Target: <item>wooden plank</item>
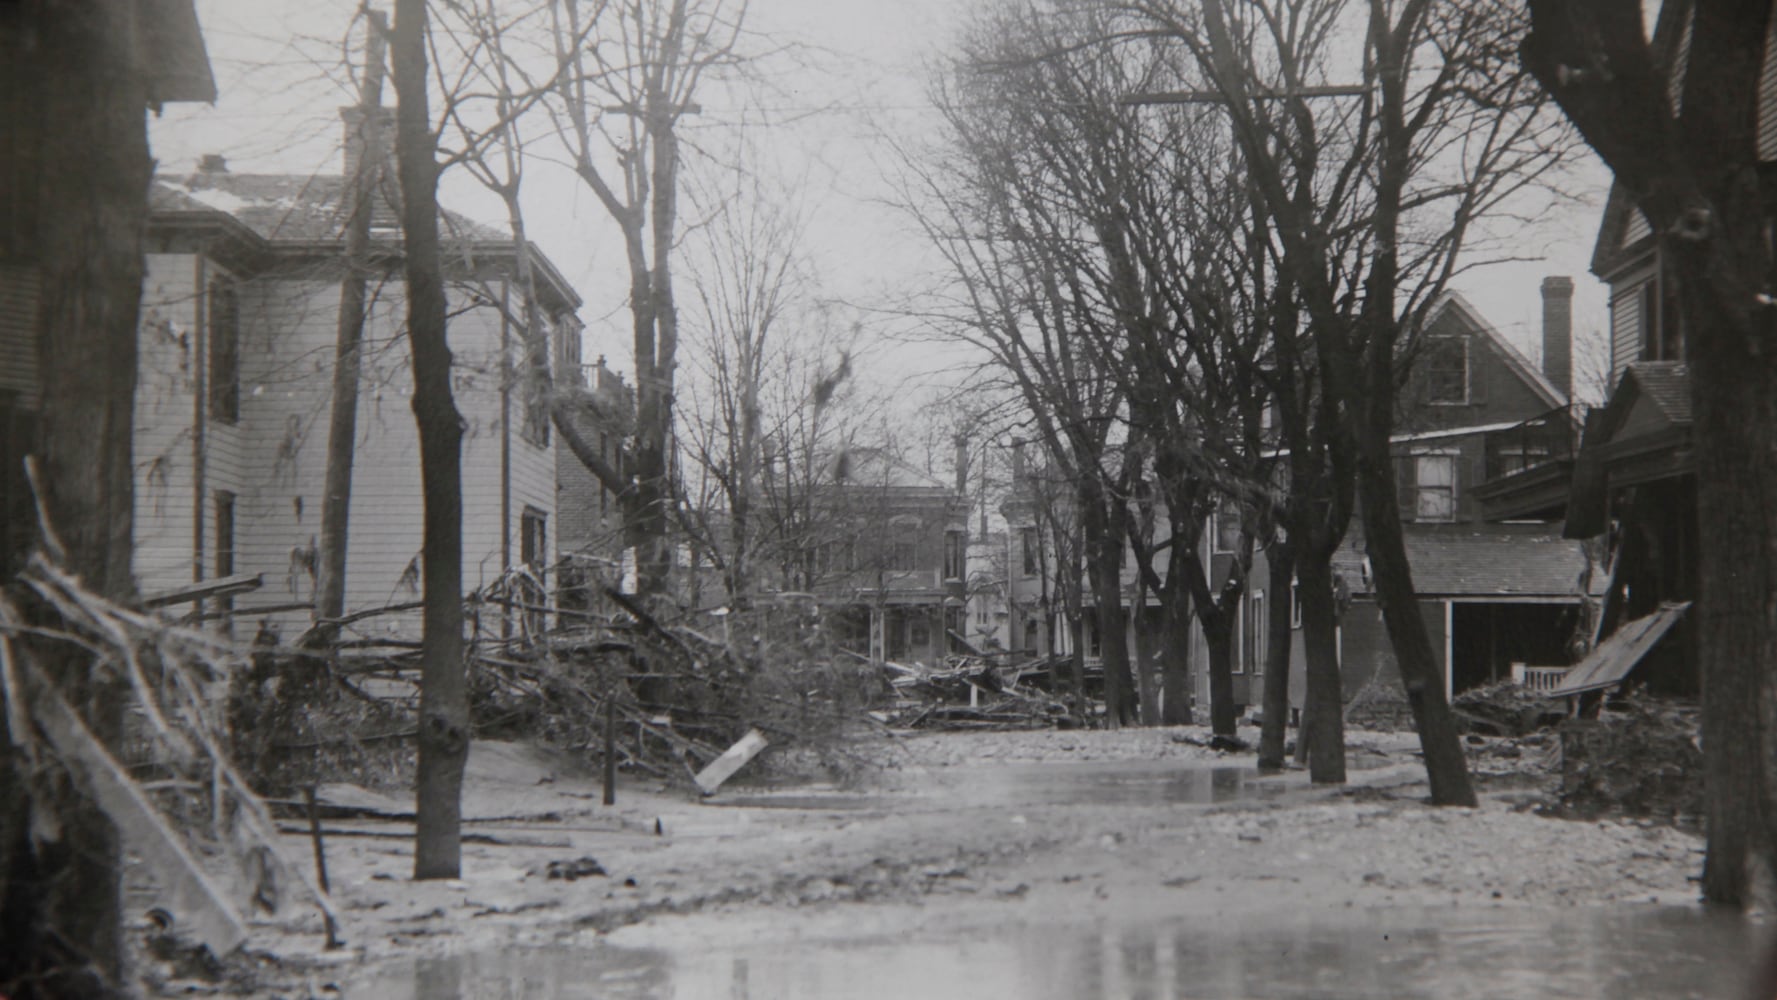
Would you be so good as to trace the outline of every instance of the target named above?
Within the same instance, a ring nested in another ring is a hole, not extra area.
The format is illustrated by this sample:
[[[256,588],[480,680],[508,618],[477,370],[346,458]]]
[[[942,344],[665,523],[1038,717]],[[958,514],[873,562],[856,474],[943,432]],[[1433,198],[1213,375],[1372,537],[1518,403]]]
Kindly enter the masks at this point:
[[[144,598],[144,606],[155,608],[186,603],[213,597],[222,597],[256,590],[263,586],[263,574],[239,574],[208,580],[182,587],[157,592]]]
[[[91,733],[41,672],[31,669],[35,720],[83,789],[115,823],[126,846],[146,862],[163,888],[165,906],[176,917],[180,930],[218,956],[229,955],[246,941],[246,927],[219,887],[215,885],[186,848],[180,835],[170,829],[147,797]]]
[[[751,729],[744,736],[703,770],[696,775],[695,782],[704,795],[711,795],[738,770],[769,745],[766,737],[756,729]]]

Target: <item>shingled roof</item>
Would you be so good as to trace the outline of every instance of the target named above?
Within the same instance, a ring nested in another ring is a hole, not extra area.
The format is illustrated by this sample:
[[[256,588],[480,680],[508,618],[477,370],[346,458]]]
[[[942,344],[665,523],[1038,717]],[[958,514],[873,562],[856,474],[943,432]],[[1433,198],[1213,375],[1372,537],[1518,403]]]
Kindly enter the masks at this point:
[[[342,239],[348,214],[342,202],[345,182],[341,175],[239,174],[223,171],[200,171],[181,179],[159,178],[151,191],[150,205],[152,212],[217,211],[230,215],[267,240],[279,242],[330,242]],[[441,209],[442,236],[447,240],[494,241],[509,239],[509,235],[445,209]],[[399,229],[398,190],[383,190],[373,205],[372,229],[394,231]]]
[[[1580,542],[1564,539],[1553,533],[1441,530],[1433,532],[1409,532],[1405,539],[1416,590],[1421,597],[1578,597],[1587,558]],[[1358,594],[1372,591],[1369,579],[1350,577]],[[1593,573],[1592,594],[1601,593],[1605,582],[1603,572]]]

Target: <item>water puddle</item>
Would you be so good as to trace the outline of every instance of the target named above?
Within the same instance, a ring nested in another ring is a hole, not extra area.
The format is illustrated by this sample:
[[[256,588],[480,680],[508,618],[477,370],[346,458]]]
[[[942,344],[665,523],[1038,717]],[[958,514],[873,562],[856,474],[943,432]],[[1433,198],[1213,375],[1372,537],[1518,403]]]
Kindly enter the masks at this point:
[[[428,959],[350,988],[346,996],[390,1000],[531,1000],[710,998],[765,1000],[805,998],[1029,998],[1033,1000],[1209,1000],[1254,997],[1313,998],[1609,998],[1632,997],[1733,998],[1743,994],[1758,931],[1739,917],[1685,907],[1348,910],[1220,919],[1204,914],[1151,924],[1010,926],[947,935],[819,944],[797,941],[729,950],[703,950],[694,941],[672,950],[625,949],[607,945]]]
[[[1254,768],[1161,761],[1012,764],[898,773],[883,777],[879,789],[866,793],[822,787],[805,787],[780,790],[726,792],[707,801],[711,806],[821,810],[892,809],[923,797],[938,797],[971,805],[1014,808],[1048,805],[1152,806],[1221,803],[1279,793],[1289,786],[1280,777],[1260,777]]]

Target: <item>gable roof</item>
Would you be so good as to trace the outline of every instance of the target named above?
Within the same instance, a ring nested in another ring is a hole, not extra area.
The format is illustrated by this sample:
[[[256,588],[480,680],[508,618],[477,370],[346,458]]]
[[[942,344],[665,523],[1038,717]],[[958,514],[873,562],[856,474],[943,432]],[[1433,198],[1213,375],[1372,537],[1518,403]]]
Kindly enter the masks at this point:
[[[1459,292],[1452,290],[1445,292],[1430,311],[1425,326],[1428,330],[1444,311],[1454,311],[1464,319],[1472,328],[1486,337],[1510,369],[1552,409],[1568,405],[1569,400],[1526,356],[1515,347]]]
[[[1665,423],[1673,426],[1688,426],[1692,421],[1692,413],[1688,364],[1672,361],[1644,361],[1628,364],[1606,404],[1595,429],[1590,427],[1583,446],[1590,447],[1612,440],[1645,398]]]
[[[217,91],[205,44],[192,0],[139,0],[140,31],[136,40],[142,64],[146,69],[149,101],[157,107],[162,103],[181,102],[215,102]]]
[[[174,210],[194,204],[231,215],[269,241],[330,242],[342,239],[349,214],[344,203],[345,184],[342,175],[244,174],[218,171],[195,173],[183,179],[158,178],[151,196],[151,210]],[[444,239],[493,242],[510,239],[509,235],[441,207],[440,213]],[[381,190],[372,207],[372,231],[399,229],[398,190]]]
[[[266,246],[285,248],[340,244],[349,215],[344,205],[345,183],[342,175],[240,174],[224,171],[200,171],[184,178],[157,177],[150,186],[150,217],[196,219],[201,222],[243,227]],[[459,254],[509,255],[514,251],[510,234],[440,207],[441,241]],[[388,248],[400,247],[399,188],[392,182],[380,189],[372,207],[372,242]],[[577,309],[583,301],[547,256],[535,244],[527,243],[540,291],[553,294],[566,309]]]

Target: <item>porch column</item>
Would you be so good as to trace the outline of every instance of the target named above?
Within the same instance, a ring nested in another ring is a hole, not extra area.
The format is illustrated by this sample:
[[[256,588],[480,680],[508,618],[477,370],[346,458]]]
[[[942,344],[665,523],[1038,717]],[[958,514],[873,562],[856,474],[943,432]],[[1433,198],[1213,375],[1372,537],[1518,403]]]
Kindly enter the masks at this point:
[[[1448,701],[1453,700],[1454,695],[1453,684],[1453,647],[1454,601],[1447,599],[1443,602],[1444,616],[1444,689]]]

